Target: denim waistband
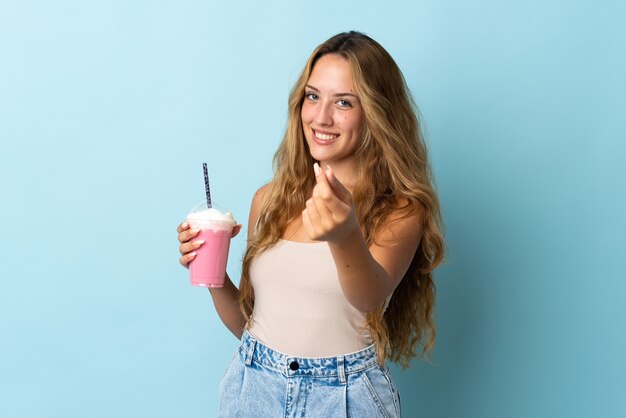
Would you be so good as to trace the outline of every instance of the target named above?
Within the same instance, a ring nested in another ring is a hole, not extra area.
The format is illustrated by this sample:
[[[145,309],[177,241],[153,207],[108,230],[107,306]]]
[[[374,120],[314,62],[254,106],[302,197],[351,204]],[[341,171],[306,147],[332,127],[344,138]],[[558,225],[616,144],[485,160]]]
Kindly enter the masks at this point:
[[[345,383],[345,376],[350,374],[359,372],[378,365],[375,346],[371,345],[359,351],[335,356],[314,358],[293,356],[279,352],[268,347],[257,340],[246,330],[242,336],[240,350],[245,359],[245,364],[249,367],[252,363],[257,363],[283,374],[288,377],[297,376],[320,377],[338,377],[341,383]]]

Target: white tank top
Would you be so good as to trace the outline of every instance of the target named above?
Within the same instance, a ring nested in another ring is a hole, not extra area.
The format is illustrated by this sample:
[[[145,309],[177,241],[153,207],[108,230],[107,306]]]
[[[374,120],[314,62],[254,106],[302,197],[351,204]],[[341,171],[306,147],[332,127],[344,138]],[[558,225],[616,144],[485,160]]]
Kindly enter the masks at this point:
[[[370,334],[366,328],[366,315],[355,308],[347,301],[342,292],[333,258],[327,243],[304,243],[284,240],[280,240],[277,244],[255,257],[250,266],[250,278],[254,291],[255,300],[249,328],[249,332],[265,345],[282,353],[302,357],[324,357],[345,354],[360,350],[370,345],[372,341]]]

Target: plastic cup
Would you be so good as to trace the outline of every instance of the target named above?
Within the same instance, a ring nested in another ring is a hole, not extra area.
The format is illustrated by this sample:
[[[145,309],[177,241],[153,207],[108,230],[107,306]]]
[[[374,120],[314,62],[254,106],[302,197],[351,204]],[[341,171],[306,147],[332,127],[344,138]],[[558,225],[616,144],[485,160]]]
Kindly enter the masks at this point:
[[[230,213],[216,208],[207,209],[206,204],[193,210],[186,216],[186,221],[193,228],[200,229],[193,241],[201,240],[205,241],[196,251],[196,257],[189,263],[190,279],[192,285],[213,288],[223,286],[224,282],[231,238],[233,228],[236,224]]]

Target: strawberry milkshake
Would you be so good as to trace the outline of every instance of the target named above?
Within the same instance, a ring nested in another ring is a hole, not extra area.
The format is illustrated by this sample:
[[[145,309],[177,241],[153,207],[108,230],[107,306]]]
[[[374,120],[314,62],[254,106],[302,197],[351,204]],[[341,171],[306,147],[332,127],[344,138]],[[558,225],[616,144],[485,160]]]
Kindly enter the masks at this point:
[[[191,284],[195,286],[210,287],[222,287],[224,282],[232,230],[236,223],[230,211],[224,213],[217,209],[204,207],[204,209],[193,211],[185,218],[191,227],[200,230],[195,239],[205,241],[196,251],[197,255],[190,263],[189,267]]]

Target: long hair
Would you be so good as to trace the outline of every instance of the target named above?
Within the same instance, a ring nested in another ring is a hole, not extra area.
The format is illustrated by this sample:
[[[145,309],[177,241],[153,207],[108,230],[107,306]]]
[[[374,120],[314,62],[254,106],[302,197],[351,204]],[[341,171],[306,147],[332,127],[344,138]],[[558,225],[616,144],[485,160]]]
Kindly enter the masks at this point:
[[[306,84],[317,60],[325,54],[338,54],[351,64],[354,86],[364,111],[364,122],[361,141],[355,152],[357,172],[353,195],[357,218],[368,245],[374,244],[376,236],[392,213],[401,209],[406,216],[417,213],[422,224],[422,237],[409,268],[387,305],[367,314],[367,327],[376,345],[379,361],[389,359],[407,367],[418,346],[422,346],[421,354],[428,358],[434,345],[436,330],[434,320],[435,286],[431,273],[442,260],[444,252],[443,227],[438,198],[432,184],[431,172],[415,106],[403,76],[395,61],[382,46],[366,35],[355,31],[337,34],[317,47],[308,60],[289,96],[288,123],[285,134],[273,160],[274,176],[265,195],[257,224],[248,226],[256,229],[244,255],[240,291],[240,306],[246,320],[250,319],[254,304],[254,295],[249,276],[251,261],[259,254],[276,243],[283,236],[288,225],[299,217],[315,185],[315,178],[311,174],[315,161],[308,150],[302,126],[301,111]]]

